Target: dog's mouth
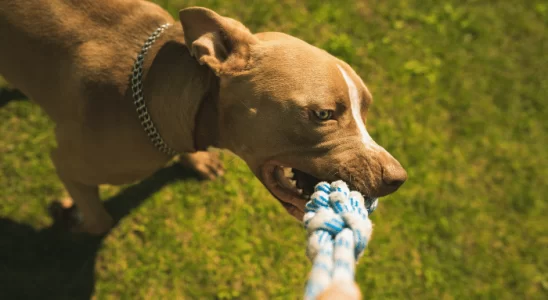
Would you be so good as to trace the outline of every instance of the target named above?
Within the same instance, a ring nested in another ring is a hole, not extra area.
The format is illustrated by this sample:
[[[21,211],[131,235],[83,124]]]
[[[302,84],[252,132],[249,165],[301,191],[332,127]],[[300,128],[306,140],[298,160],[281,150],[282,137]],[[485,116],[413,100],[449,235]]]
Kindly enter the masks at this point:
[[[301,219],[304,214],[305,206],[317,183],[328,179],[318,178],[310,174],[295,168],[290,167],[275,163],[266,163],[262,169],[262,175],[263,181],[268,190],[278,199],[288,212],[298,219]]]
[[[328,178],[320,178],[296,168],[287,166],[286,164],[275,162],[269,162],[261,167],[262,182],[269,191],[284,207],[292,216],[301,221],[304,215],[306,203],[309,201],[310,196],[314,193],[314,189],[317,184],[322,181],[330,182],[343,179],[336,176]],[[378,198],[360,191],[365,198],[366,206],[371,205]],[[349,186],[350,189],[359,191],[358,187],[351,184]]]

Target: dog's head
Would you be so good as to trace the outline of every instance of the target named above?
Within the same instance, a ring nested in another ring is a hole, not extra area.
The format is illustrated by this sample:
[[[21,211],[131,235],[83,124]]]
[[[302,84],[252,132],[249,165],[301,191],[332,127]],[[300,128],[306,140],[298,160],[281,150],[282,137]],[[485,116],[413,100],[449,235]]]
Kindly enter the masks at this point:
[[[220,146],[230,149],[244,160],[261,181],[294,217],[302,218],[307,196],[311,194],[316,183],[321,180],[332,181],[342,179],[366,197],[373,198],[384,196],[397,190],[407,178],[406,172],[397,160],[369,136],[365,124],[367,113],[372,101],[371,95],[364,83],[348,64],[319,49],[291,36],[280,33],[265,33],[253,34],[240,23],[203,8],[188,8],[180,12],[186,43],[191,53],[200,63],[208,65],[219,77],[219,102]]]

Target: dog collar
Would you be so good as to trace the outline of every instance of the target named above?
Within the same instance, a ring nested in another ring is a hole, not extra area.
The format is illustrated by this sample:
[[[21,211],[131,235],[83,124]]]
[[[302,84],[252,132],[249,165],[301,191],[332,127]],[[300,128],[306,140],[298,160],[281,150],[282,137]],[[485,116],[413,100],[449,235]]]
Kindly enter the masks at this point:
[[[137,57],[137,58],[133,66],[131,82],[134,102],[139,119],[144,130],[155,147],[160,151],[170,156],[176,156],[178,153],[166,144],[154,124],[144,101],[143,92],[143,65],[144,59],[151,47],[157,39],[171,24],[164,24],[158,28],[149,36]]]

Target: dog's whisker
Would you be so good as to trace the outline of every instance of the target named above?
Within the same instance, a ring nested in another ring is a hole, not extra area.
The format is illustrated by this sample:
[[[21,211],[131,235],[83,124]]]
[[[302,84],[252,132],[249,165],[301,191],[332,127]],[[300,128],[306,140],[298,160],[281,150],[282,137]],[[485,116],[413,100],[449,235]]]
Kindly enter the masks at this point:
[[[335,176],[334,175],[337,171],[336,167],[335,169],[334,167],[332,170],[328,172],[327,177],[329,177],[325,179],[329,179],[331,176]]]
[[[350,173],[349,181],[349,185],[352,186],[353,184],[352,180],[352,176]]]

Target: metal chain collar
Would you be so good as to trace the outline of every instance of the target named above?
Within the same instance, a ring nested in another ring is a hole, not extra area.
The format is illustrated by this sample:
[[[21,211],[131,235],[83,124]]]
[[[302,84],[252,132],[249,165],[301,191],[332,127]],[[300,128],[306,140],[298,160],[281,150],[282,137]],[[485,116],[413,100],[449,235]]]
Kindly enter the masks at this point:
[[[138,116],[144,129],[151,141],[158,150],[170,156],[176,156],[178,153],[167,145],[160,135],[153,122],[144,101],[143,92],[143,63],[146,55],[151,47],[157,39],[171,24],[164,24],[154,31],[154,33],[150,36],[148,38],[137,57],[137,58],[133,66],[131,82],[134,102]]]

